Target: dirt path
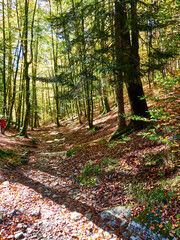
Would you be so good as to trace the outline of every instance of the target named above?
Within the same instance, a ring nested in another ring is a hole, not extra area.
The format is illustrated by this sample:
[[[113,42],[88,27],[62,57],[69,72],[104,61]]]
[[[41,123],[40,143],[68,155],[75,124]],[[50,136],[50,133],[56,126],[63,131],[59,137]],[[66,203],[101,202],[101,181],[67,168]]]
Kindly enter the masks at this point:
[[[1,179],[2,185],[0,185],[1,201],[1,208],[0,210],[3,215],[1,226],[0,235],[1,239],[16,239],[20,238],[27,239],[101,239],[116,239],[121,235],[119,232],[119,224],[117,220],[112,226],[101,219],[98,214],[103,208],[100,202],[96,201],[99,197],[96,190],[101,186],[91,187],[85,187],[75,183],[71,178],[72,174],[79,171],[71,158],[55,154],[57,150],[63,152],[66,148],[70,148],[73,144],[69,143],[64,147],[62,143],[65,137],[72,136],[72,131],[68,135],[64,133],[61,136],[61,131],[66,132],[63,128],[59,130],[52,131],[52,128],[47,128],[32,132],[32,136],[38,139],[37,145],[33,148],[30,140],[19,139],[19,143],[17,137],[10,137],[9,133],[1,137],[3,144],[10,148],[24,148],[24,152],[29,152],[28,159],[28,163],[12,169],[6,168],[1,173]],[[55,155],[49,155],[52,151]],[[78,163],[80,169],[82,165]]]
[[[145,181],[149,184],[154,183],[158,181],[158,176],[154,169],[144,171],[140,161],[145,153],[162,151],[166,146],[143,138],[134,133],[124,142],[108,143],[107,139],[114,131],[116,127],[116,112],[112,112],[96,120],[95,124],[100,124],[102,128],[94,132],[88,130],[86,125],[80,126],[76,123],[72,123],[64,122],[60,128],[55,128],[55,125],[48,126],[29,132],[30,139],[18,138],[14,132],[7,132],[5,136],[0,136],[1,141],[0,148],[12,150],[17,153],[17,163],[19,160],[19,155],[21,160],[25,160],[21,165],[14,167],[7,164],[5,159],[0,166],[0,207],[0,240],[11,239],[49,239],[53,240],[76,239],[136,239],[136,233],[132,234],[122,227],[122,223],[124,219],[117,219],[111,218],[105,219],[101,218],[100,213],[104,210],[116,206],[132,206],[132,217],[137,215],[143,210],[143,206],[138,204],[137,200],[132,197],[128,191],[129,187],[135,180],[141,182]],[[108,159],[108,161],[115,159],[115,168],[104,165],[105,174],[99,174],[97,182],[94,186],[84,186],[76,181],[81,174],[84,167],[92,162],[97,165]],[[75,151],[68,155],[67,152],[75,147]],[[170,211],[176,211],[176,207]],[[16,160],[15,156],[12,161]]]

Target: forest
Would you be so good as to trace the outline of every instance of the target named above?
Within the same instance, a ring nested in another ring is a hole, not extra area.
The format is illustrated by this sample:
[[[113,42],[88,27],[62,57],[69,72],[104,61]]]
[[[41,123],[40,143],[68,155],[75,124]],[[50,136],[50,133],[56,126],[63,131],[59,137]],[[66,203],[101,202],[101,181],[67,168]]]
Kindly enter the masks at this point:
[[[179,144],[180,138],[180,93],[179,89],[180,73],[179,45],[180,39],[179,32],[180,28],[179,19],[180,4],[178,0],[62,0],[0,0],[0,123],[1,127],[0,142],[0,224],[0,239],[94,239],[180,239],[180,176],[179,172],[180,162]],[[2,124],[2,118],[6,123],[5,129]]]

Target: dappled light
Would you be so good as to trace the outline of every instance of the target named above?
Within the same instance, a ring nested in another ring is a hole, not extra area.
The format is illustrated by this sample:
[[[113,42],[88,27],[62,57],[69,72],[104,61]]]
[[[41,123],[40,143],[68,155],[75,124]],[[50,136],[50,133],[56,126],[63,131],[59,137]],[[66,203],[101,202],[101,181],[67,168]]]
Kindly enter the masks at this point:
[[[77,0],[32,0],[2,0],[0,6],[0,150],[0,240],[131,240],[180,240],[180,153],[179,149],[180,139],[180,88],[179,34],[178,30],[179,18],[179,8],[178,1],[170,0],[163,1]]]

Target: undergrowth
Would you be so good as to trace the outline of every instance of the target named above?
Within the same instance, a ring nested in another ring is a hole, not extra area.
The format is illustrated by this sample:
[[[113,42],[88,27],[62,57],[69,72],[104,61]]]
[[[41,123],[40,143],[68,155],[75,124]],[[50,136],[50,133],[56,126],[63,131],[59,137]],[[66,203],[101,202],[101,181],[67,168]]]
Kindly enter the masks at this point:
[[[100,179],[101,175],[105,175],[106,173],[111,171],[116,168],[117,159],[104,159],[98,164],[89,163],[84,166],[82,170],[81,174],[77,179],[78,182],[86,186],[92,186],[96,184]]]

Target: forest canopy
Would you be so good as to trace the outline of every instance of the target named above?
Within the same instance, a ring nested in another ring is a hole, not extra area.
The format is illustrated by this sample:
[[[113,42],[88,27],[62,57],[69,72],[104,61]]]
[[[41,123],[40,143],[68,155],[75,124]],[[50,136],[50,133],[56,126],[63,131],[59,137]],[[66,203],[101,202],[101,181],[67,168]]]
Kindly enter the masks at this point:
[[[140,118],[131,121],[130,127],[142,126],[142,118],[150,118],[143,87],[148,85],[150,89],[159,75],[163,77],[171,76],[177,77],[179,67],[179,14],[179,8],[178,1],[170,0],[165,1],[111,0],[55,0],[32,0],[2,0],[0,7],[1,26],[0,31],[0,41],[1,45],[0,52],[0,113],[7,119],[7,129],[13,124],[22,136],[27,136],[28,125],[33,129],[47,122],[55,122],[59,127],[63,118],[78,116],[79,123],[82,123],[82,117],[86,117],[89,128],[93,128],[94,109],[98,109],[100,114],[107,113],[112,106],[116,105],[118,109],[118,123],[117,132],[125,128],[127,124],[124,115],[124,95],[127,91],[131,108],[131,114]]]

